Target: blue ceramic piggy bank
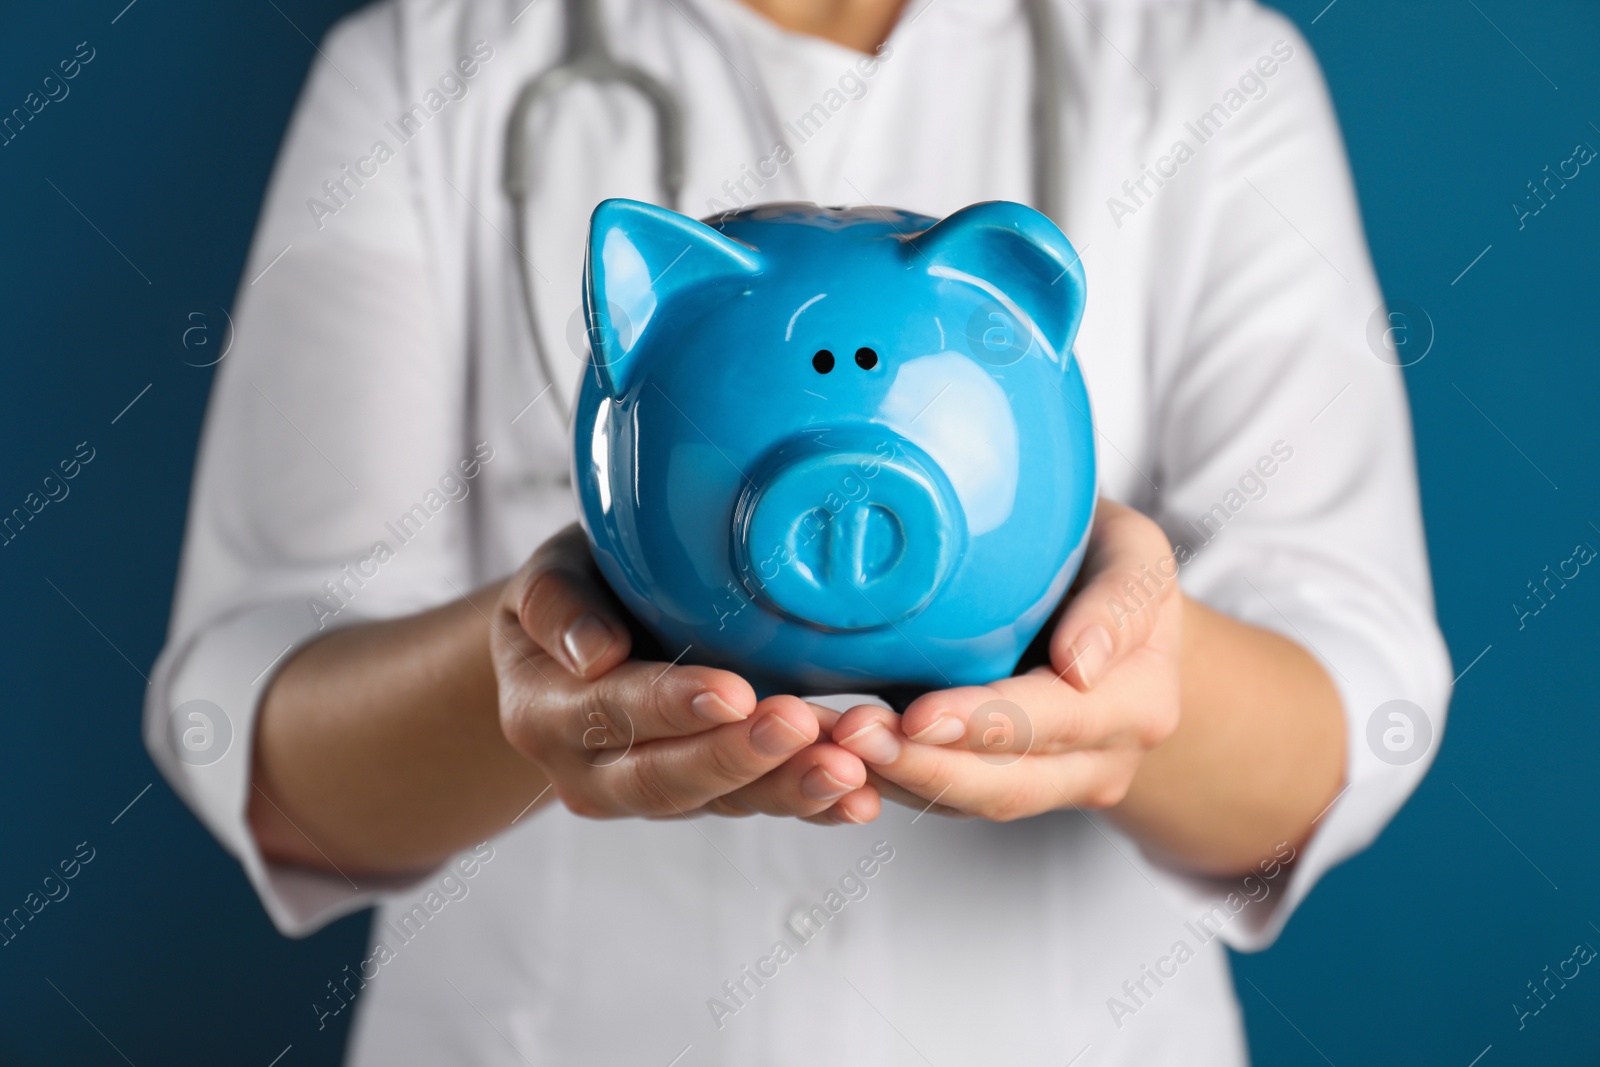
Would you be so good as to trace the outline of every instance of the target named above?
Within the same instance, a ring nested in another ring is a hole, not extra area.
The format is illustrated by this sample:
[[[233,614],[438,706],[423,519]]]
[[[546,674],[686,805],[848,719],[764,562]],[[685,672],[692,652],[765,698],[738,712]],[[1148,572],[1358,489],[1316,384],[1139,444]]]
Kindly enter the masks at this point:
[[[762,693],[872,692],[985,683],[1008,674],[1066,591],[1080,563],[1096,498],[1096,468],[1089,400],[1071,348],[1084,306],[1085,282],[1078,257],[1059,229],[1042,214],[1013,202],[978,203],[941,221],[902,211],[779,203],[717,216],[704,223],[644,203],[608,199],[591,217],[585,287],[591,357],[574,414],[574,485],[598,566],[623,602],[660,640],[668,657],[736,669]]]

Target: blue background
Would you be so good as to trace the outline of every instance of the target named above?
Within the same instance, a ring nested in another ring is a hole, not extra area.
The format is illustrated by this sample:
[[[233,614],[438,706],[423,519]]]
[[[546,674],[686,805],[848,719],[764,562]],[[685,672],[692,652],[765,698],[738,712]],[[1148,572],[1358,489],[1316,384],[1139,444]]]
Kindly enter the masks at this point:
[[[126,0],[5,5],[0,15],[0,112],[8,112],[85,38],[97,56],[0,156],[0,512],[18,505],[83,440],[96,458],[0,555],[4,687],[0,755],[0,911],[10,911],[85,839],[97,856],[0,956],[0,1063],[118,1064],[182,1063],[266,1064],[292,1044],[282,1067],[338,1062],[347,1018],[318,1033],[309,1004],[330,977],[362,956],[366,918],[353,917],[301,943],[276,936],[238,869],[158,778],[137,729],[146,674],[162,643],[197,435],[209,384],[195,324],[219,341],[274,153],[318,37],[352,3],[329,0],[141,0],[117,18]],[[1582,940],[1600,945],[1600,882],[1596,616],[1600,577],[1587,568],[1521,631],[1510,603],[1583,540],[1600,547],[1594,319],[1600,270],[1600,173],[1590,166],[1520,231],[1510,203],[1583,140],[1600,148],[1600,6],[1575,0],[1339,0],[1285,3],[1322,59],[1345,130],[1374,256],[1387,297],[1427,308],[1437,333],[1429,357],[1407,370],[1440,616],[1459,672],[1464,667],[1441,755],[1420,791],[1370,851],[1328,876],[1270,952],[1234,961],[1256,1060],[1264,1064],[1592,1064],[1600,1047],[1600,976],[1589,967],[1521,1031],[1510,1005]]]

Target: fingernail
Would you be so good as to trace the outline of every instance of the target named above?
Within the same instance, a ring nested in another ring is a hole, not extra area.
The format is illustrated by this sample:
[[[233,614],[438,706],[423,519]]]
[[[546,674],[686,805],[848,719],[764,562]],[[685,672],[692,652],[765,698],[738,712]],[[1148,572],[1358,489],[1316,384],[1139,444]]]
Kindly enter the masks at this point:
[[[868,763],[884,765],[893,763],[900,753],[900,744],[883,724],[875,721],[837,742]]]
[[[951,743],[961,738],[965,732],[963,724],[954,716],[940,716],[917,734],[911,735],[910,739],[916,742],[931,745],[942,745]]]
[[[578,674],[582,674],[607,651],[613,640],[610,628],[597,616],[591,613],[585,613],[573,621],[562,636],[562,645]]]
[[[691,701],[691,709],[698,719],[713,724],[727,724],[742,721],[747,717],[747,713],[743,713],[734,708],[714,692],[708,691],[700,694]]]
[[[806,736],[777,713],[768,713],[751,728],[750,737],[751,747],[757,754],[768,757],[775,757],[792,753],[808,743]]]
[[[833,800],[851,791],[851,787],[835,778],[823,767],[815,767],[804,775],[800,782],[801,792],[806,798],[817,801]]]
[[[1110,659],[1113,647],[1111,636],[1104,627],[1097,624],[1085,631],[1071,647],[1072,658],[1069,664],[1075,669],[1082,688],[1089,689],[1097,682]]]

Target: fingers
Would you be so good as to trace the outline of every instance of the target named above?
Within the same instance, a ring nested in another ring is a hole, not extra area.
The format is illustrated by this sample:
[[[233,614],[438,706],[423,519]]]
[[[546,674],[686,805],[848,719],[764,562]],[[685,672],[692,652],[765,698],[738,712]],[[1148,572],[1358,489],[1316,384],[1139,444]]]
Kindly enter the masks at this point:
[[[1167,537],[1153,521],[1136,511],[1101,497],[1077,590],[1056,626],[1051,641],[1051,660],[1056,671],[1079,691],[1088,692],[1116,662],[1148,640],[1155,627],[1160,606],[1178,594],[1178,564]]]
[[[1010,821],[1066,806],[1105,807],[1121,799],[1112,789],[1121,779],[1104,773],[1105,754],[1097,750],[1046,756],[996,755],[957,746],[934,746],[911,741],[902,734],[892,712],[880,708],[863,706],[846,713],[835,727],[835,742],[860,756],[868,766],[871,780],[882,779],[941,811],[953,811],[997,821]],[[917,803],[909,798],[897,797],[908,804]]]
[[[1128,737],[1142,736],[1146,716],[1138,704],[1092,699],[1064,683],[1053,671],[1042,668],[986,685],[928,692],[907,707],[900,725],[905,737],[925,745],[955,745],[996,758],[1104,747]]]
[[[832,721],[838,713],[807,705],[792,697],[773,697],[759,705],[747,682],[728,672],[696,667],[665,668],[662,664],[626,663],[593,683],[585,683],[560,669],[538,650],[532,650],[555,681],[542,686],[506,730],[514,746],[547,770],[559,799],[574,813],[591,817],[672,817],[702,809],[725,814],[763,813],[805,817],[821,822],[866,822],[877,816],[878,804],[874,790],[864,788],[866,770],[858,758],[830,743],[815,744],[821,730],[818,713]],[[707,693],[720,694],[717,705],[736,714],[732,721],[718,724],[700,721],[697,710]]]
[[[786,696],[758,703],[752,687],[735,673],[710,668],[630,661],[631,642],[624,613],[598,573],[581,530],[574,524],[545,543],[506,587],[493,630],[503,729],[513,746],[548,771],[557,796],[575,813],[597,817],[632,815],[668,817],[703,809],[732,814],[792,815],[820,823],[863,823],[877,817],[882,803],[858,757],[831,743],[815,744],[820,731],[839,714]]]
[[[756,708],[756,697],[748,682],[731,672],[705,667],[628,661],[594,682],[587,682],[571,674],[538,647],[513,648],[510,641],[494,641],[502,732],[512,747],[542,767],[555,782],[560,796],[563,784],[589,774],[595,765],[614,763],[636,747],[665,739],[681,739],[748,722]],[[507,622],[514,636],[523,632],[514,622]],[[815,730],[815,717],[804,719]]]
[[[762,779],[707,806],[708,810],[730,815],[764,814],[797,816],[816,825],[859,825],[874,821],[881,813],[880,789],[888,783],[870,774],[857,756],[829,742],[819,741]],[[819,704],[809,704],[819,723],[821,737],[827,735],[842,713]],[[840,785],[850,787],[839,795]]]
[[[627,659],[632,641],[614,597],[595,568],[583,532],[574,524],[547,542],[533,555],[510,592],[513,600],[509,606],[530,638],[568,671],[582,678],[597,678]]]
[[[811,745],[752,783],[716,799],[707,806],[710,811],[729,815],[760,814],[806,818],[823,814],[845,797],[862,789],[867,781],[866,767],[858,757],[826,740]]]
[[[752,686],[739,675],[715,668],[628,661],[587,686],[574,679],[575,713],[582,718],[585,731],[598,724],[610,728],[610,739],[592,735],[585,747],[592,749],[697,735],[718,726],[746,722],[758,707]]]
[[[871,784],[846,795],[825,811],[816,815],[805,817],[805,821],[819,825],[859,825],[869,823],[877,819],[881,812],[881,799],[878,789]]]
[[[900,723],[901,731],[906,737],[923,744],[936,745],[954,744],[966,737],[971,716],[978,708],[1002,699],[1001,695],[994,686],[969,686],[930,692],[918,698],[907,707]],[[1031,740],[1031,731],[1025,740]]]
[[[610,763],[594,766],[590,774],[569,776],[572,787],[562,793],[562,800],[578,814],[611,815],[668,815],[690,811],[758,780],[816,741],[820,728],[810,707],[793,696],[776,696],[760,703],[748,721],[718,727],[695,737],[666,739],[635,746]],[[830,760],[829,767],[842,770],[837,760]]]
[[[931,814],[951,818],[971,818],[968,814],[938,802],[938,800],[929,801],[905,788],[884,778],[874,771],[868,771],[868,784],[877,791],[882,798],[916,810],[921,814]]]

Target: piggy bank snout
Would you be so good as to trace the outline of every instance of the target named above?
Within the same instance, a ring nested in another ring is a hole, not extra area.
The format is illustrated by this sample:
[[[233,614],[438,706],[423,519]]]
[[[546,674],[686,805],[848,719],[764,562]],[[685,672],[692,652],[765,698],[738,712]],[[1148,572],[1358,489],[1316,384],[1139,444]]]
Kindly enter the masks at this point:
[[[949,482],[937,465],[910,442],[893,434],[844,436],[826,434],[786,444],[746,483],[735,512],[733,549],[745,586],[772,609],[824,630],[861,630],[890,625],[925,608],[948,578],[965,540],[965,520]]]

